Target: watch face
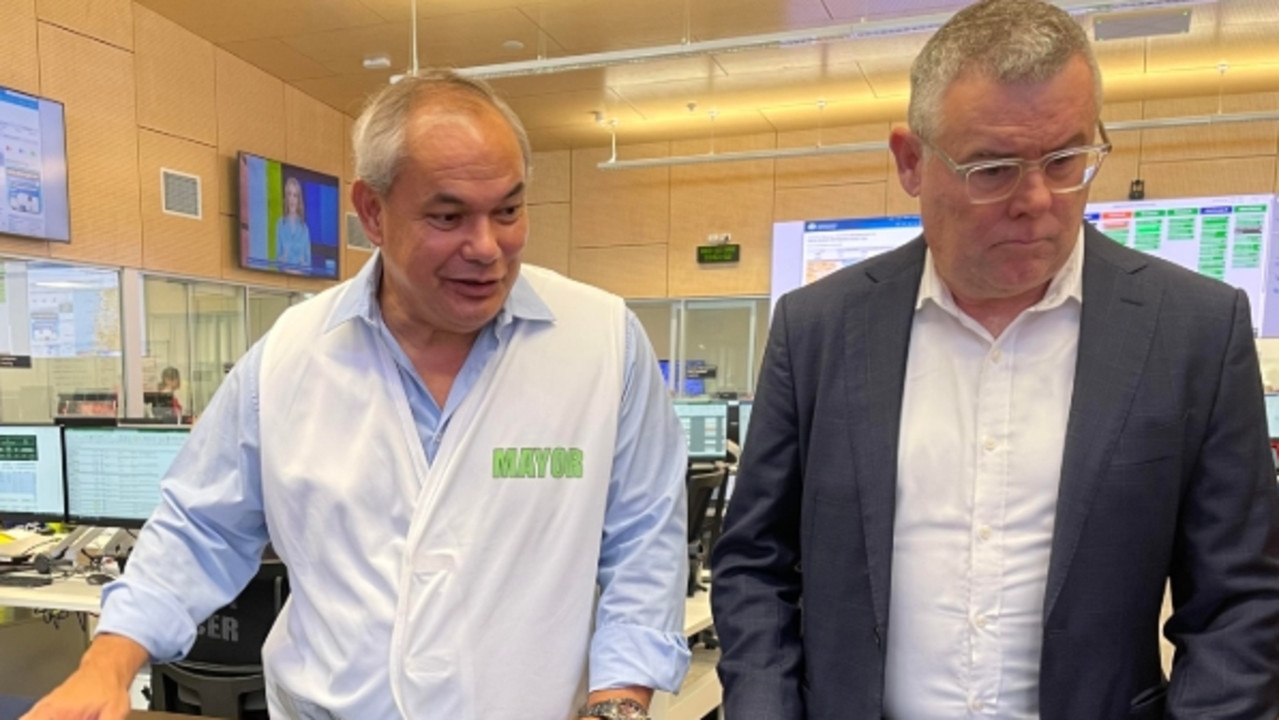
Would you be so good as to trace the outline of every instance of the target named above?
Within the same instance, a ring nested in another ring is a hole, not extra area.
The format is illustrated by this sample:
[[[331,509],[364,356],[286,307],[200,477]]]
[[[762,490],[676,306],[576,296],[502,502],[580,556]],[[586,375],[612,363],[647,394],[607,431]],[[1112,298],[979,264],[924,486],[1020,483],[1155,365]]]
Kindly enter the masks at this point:
[[[627,699],[614,699],[591,705],[584,713],[586,717],[596,717],[605,720],[649,720],[649,716],[643,706],[633,700]]]

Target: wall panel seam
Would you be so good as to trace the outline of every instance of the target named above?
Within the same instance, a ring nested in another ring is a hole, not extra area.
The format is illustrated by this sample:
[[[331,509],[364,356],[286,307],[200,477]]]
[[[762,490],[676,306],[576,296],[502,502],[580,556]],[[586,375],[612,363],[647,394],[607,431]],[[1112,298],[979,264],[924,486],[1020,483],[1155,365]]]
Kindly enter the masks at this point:
[[[83,38],[102,44],[114,49],[119,49],[131,54],[135,53],[133,49],[110,42],[103,39],[83,32],[74,28],[65,26],[53,21],[39,18],[38,22],[76,35]]]

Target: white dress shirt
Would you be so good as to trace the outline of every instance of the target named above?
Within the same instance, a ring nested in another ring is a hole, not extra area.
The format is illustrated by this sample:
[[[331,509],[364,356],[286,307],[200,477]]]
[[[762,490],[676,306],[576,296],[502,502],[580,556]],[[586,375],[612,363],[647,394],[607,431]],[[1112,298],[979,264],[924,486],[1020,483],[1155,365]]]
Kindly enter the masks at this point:
[[[927,254],[912,327],[901,418],[887,659],[885,711],[891,720],[926,720],[977,717],[1016,720],[1038,718],[1038,683],[1045,590],[1068,415],[1076,365],[1082,297],[1083,233],[1067,262],[1051,282],[1042,300],[1020,314],[997,339],[960,309],[936,271],[931,253]]]

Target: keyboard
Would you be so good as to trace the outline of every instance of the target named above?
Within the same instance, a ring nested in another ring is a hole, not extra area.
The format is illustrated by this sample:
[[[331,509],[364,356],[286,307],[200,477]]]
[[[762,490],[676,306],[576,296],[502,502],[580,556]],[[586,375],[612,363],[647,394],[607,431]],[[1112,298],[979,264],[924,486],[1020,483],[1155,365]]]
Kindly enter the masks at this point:
[[[51,576],[47,575],[28,572],[15,573],[8,573],[0,574],[0,587],[18,587],[29,588],[46,586],[51,585],[53,581]]]

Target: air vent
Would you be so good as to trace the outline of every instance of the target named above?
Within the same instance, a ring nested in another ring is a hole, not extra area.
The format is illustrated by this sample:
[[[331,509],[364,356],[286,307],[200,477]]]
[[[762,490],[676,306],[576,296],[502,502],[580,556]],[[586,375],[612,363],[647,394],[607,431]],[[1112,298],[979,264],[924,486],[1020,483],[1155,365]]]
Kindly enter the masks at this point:
[[[357,213],[346,213],[347,237],[347,247],[371,250],[375,248],[374,247],[364,232]]]
[[[1099,41],[1154,37],[1163,35],[1186,34],[1190,31],[1192,13],[1190,9],[1179,9],[1174,8],[1149,12],[1123,13],[1114,13],[1096,16],[1093,21],[1094,39]]]
[[[201,181],[200,177],[161,167],[162,208],[165,213],[198,220],[202,218],[201,193]]]

